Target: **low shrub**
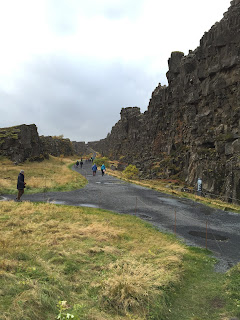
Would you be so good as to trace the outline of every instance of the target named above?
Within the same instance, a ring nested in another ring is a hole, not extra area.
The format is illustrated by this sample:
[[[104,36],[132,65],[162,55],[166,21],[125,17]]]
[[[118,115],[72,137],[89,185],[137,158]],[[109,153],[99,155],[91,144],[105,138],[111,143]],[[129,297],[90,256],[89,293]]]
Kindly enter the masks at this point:
[[[103,157],[99,158],[95,158],[93,162],[94,163],[99,167],[102,166],[103,163],[107,169],[108,168],[110,167],[110,163],[108,158],[106,157]]]
[[[128,165],[126,169],[123,171],[124,177],[128,179],[132,179],[137,177],[139,173],[139,171],[136,167],[135,165],[130,165],[132,164]]]

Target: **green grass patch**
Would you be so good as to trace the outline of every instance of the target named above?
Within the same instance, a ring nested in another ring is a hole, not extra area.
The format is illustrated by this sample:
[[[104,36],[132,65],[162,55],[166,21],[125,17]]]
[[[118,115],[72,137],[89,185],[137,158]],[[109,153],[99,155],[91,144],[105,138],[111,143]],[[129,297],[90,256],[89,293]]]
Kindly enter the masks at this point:
[[[197,248],[189,248],[181,243],[172,235],[161,233],[149,224],[133,216],[117,214],[104,210],[24,202],[18,203],[12,202],[0,202],[0,318],[10,320],[26,320],[55,319],[59,315],[60,319],[65,319],[68,313],[76,319],[89,320],[115,319],[120,320],[181,319],[202,320],[207,319],[216,320],[239,316],[239,302],[240,264],[225,274],[213,272],[214,260],[210,256],[208,251]]]

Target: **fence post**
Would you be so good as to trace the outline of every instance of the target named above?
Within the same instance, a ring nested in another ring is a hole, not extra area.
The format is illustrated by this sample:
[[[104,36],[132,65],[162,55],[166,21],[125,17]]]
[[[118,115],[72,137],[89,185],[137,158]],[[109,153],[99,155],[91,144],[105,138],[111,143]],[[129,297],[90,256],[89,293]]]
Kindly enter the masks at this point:
[[[208,221],[206,219],[206,250],[207,248],[207,234],[208,230],[207,229],[208,225]]]
[[[136,196],[136,200],[135,211],[135,215],[137,211],[137,198]]]
[[[46,201],[46,177],[44,177],[44,183],[45,181],[44,186],[45,184],[44,189],[44,201]]]
[[[175,210],[175,219],[174,230],[175,235],[176,233],[176,208]]]

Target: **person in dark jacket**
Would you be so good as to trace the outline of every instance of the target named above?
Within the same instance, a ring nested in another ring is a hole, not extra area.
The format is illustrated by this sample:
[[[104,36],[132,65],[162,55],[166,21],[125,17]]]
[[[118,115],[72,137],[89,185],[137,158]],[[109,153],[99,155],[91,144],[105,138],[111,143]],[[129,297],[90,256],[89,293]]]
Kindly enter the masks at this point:
[[[24,181],[24,170],[21,170],[18,176],[17,186],[18,192],[17,198],[16,199],[17,201],[21,201],[20,199],[24,192],[25,185],[26,183]]]
[[[93,175],[94,177],[96,175],[97,167],[95,163],[92,167]]]
[[[83,160],[81,158],[80,165],[82,169],[83,164]]]

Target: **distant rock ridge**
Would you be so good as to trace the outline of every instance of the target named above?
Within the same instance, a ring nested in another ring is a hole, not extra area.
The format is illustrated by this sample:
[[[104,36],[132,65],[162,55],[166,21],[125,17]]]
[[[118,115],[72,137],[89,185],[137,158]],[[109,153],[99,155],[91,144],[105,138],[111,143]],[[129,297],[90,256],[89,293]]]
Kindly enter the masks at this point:
[[[63,139],[62,137],[52,136],[40,136],[40,139],[43,149],[47,153],[57,157],[61,155],[70,156],[74,154],[74,149],[70,139]]]
[[[172,52],[171,57],[168,61],[169,69],[167,73],[168,86],[163,86],[159,84],[152,94],[147,111],[142,115],[138,107],[121,109],[121,118],[112,129],[106,138],[99,141],[88,143],[90,147],[115,159],[120,159],[126,163],[135,163],[140,170],[142,177],[153,178],[178,178],[184,181],[188,186],[195,186],[198,177],[202,177],[204,190],[214,195],[223,195],[226,200],[240,203],[240,13],[240,0],[234,0],[221,21],[217,23],[207,32],[203,36],[198,47],[185,56],[182,52]]]
[[[88,145],[84,142],[71,141],[74,151],[75,154],[79,156],[83,156],[85,154],[89,152],[90,153],[88,150],[87,146]]]
[[[51,155],[58,157],[62,155],[67,156],[73,156],[71,155],[81,156],[86,153],[87,149],[87,145],[83,142],[72,142],[68,139],[62,138],[64,137],[40,136],[38,134],[37,128],[35,124],[27,125],[22,123],[22,125],[6,128],[0,128],[0,155],[5,156],[17,163],[20,163],[26,160],[35,161],[41,161],[47,158]]]

